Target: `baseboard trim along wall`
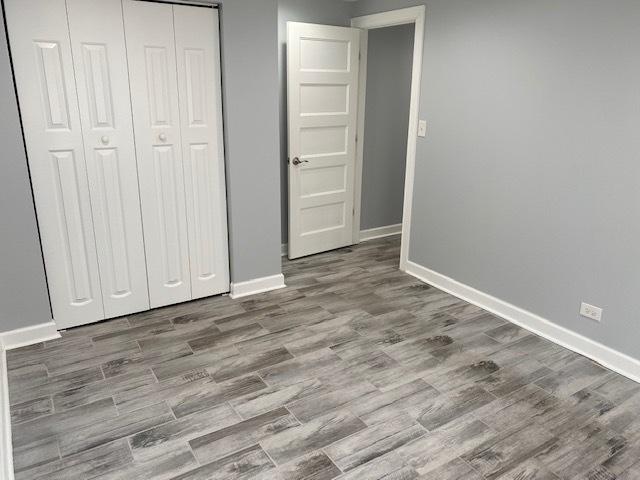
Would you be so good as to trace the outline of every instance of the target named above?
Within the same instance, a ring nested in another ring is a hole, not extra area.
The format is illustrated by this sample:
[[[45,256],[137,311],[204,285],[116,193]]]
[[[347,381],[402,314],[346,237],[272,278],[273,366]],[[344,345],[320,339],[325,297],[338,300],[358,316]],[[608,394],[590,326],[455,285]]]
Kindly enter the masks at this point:
[[[0,344],[0,480],[14,480],[13,465],[11,428],[10,408],[7,371],[6,353]]]
[[[609,369],[640,383],[640,361],[554,323],[544,318],[450,278],[413,262],[408,261],[406,272],[428,284],[488,311],[555,343],[587,357]]]
[[[402,234],[402,224],[394,224],[396,225],[391,225],[380,227],[363,230],[360,231],[360,241],[362,242],[386,237],[396,235]]]
[[[257,294],[286,287],[283,274],[278,274],[272,276],[260,278],[242,282],[235,283],[231,283],[231,287],[230,298],[235,299]]]
[[[56,324],[52,321],[46,323],[0,333],[0,344],[4,349],[9,350],[42,342],[60,338],[60,335],[56,328]]]

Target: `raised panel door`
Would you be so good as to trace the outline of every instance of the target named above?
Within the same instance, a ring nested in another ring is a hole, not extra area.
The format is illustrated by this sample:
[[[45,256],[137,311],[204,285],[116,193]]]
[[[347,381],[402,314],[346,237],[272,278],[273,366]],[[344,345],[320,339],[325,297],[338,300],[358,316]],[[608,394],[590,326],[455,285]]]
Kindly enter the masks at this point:
[[[105,313],[107,317],[114,317],[148,309],[149,302],[136,161],[131,113],[127,64],[123,60],[126,56],[121,0],[66,0],[87,167]]]
[[[191,299],[191,282],[183,158],[180,130],[180,121],[174,31],[173,7],[169,4],[123,0],[123,8],[134,127],[147,264],[150,305],[154,308]]]
[[[104,319],[104,314],[84,150],[77,100],[65,2],[64,0],[6,0],[5,4],[8,29],[34,195],[54,319],[60,329]]]
[[[295,258],[341,247],[352,244],[355,158],[359,62],[359,29],[289,22],[287,51],[288,79],[289,156],[291,160],[289,167],[289,258]]]
[[[173,5],[174,17],[182,147],[184,162],[186,205],[188,225],[192,296],[197,298],[229,291],[229,277],[224,158],[222,127],[222,112],[218,12],[213,8]]]

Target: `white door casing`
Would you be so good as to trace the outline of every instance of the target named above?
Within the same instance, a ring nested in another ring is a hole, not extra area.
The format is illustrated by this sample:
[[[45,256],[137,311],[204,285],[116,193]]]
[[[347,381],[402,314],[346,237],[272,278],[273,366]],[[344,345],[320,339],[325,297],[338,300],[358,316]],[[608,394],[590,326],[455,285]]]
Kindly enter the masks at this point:
[[[128,75],[121,4],[121,0],[67,0],[67,9],[87,168],[104,308],[106,317],[115,317],[149,309],[149,303],[135,151],[132,125]]]
[[[406,24],[415,24],[412,70],[411,91],[405,177],[400,259],[400,269],[405,272],[408,267],[409,248],[415,171],[420,102],[420,95],[426,7],[422,5],[418,6],[405,8],[352,18],[350,26],[362,29],[361,42],[361,69],[359,97],[359,114],[358,127],[360,139],[357,145],[356,172],[356,197],[354,231],[354,241],[359,237],[363,151],[365,124],[367,46],[368,30]]]
[[[218,11],[213,8],[173,5],[174,17],[182,152],[184,167],[192,298],[199,298],[229,291],[229,273],[222,115],[222,107]]]
[[[124,20],[137,157],[148,275],[150,304],[152,308],[184,301],[191,299],[191,286],[187,222],[180,126],[174,30],[173,7],[169,4],[123,0]]]
[[[354,174],[356,142],[360,33],[358,29],[332,26],[288,22],[287,64],[288,68],[289,172],[289,258],[296,258],[353,244],[352,232],[354,199]]]
[[[5,0],[7,21],[30,170],[54,317],[59,328],[101,320],[104,315],[84,153],[65,4],[65,0]]]

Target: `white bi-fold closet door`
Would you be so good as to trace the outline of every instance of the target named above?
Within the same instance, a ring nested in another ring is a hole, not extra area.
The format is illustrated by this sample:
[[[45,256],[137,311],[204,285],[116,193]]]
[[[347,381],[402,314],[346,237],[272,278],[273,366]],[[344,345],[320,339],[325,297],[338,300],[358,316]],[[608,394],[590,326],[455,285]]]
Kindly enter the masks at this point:
[[[54,317],[60,329],[227,291],[229,281],[226,232],[226,211],[223,162],[217,12],[212,9],[138,2],[126,2],[124,10],[148,37],[124,29],[122,0],[5,0],[6,15],[28,156]],[[156,45],[155,29],[159,27],[157,11],[170,12],[163,34],[171,41]]]
[[[140,186],[148,262],[149,292],[152,307],[183,301],[185,297],[197,298],[228,290],[228,271],[227,250],[211,248],[227,239],[225,201],[224,174],[223,155],[217,9],[125,0],[123,4],[140,179]]]
[[[149,308],[141,222],[127,71],[121,60],[126,54],[120,7],[117,3],[97,0],[6,0],[7,19],[25,137],[54,317],[60,329]]]

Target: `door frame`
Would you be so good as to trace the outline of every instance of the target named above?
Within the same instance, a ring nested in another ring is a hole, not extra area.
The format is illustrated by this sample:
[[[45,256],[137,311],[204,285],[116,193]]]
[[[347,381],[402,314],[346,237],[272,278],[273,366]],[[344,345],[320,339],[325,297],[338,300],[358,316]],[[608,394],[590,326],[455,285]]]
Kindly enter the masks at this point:
[[[356,146],[354,204],[353,243],[360,243],[360,234],[362,194],[362,175],[363,171],[366,92],[367,76],[368,30],[407,24],[415,24],[411,85],[410,108],[407,145],[406,168],[404,192],[401,244],[400,263],[400,270],[406,271],[408,261],[414,180],[418,133],[419,111],[426,7],[423,5],[351,18],[351,26],[362,29],[360,40],[360,49],[361,55],[358,100],[357,141]]]

